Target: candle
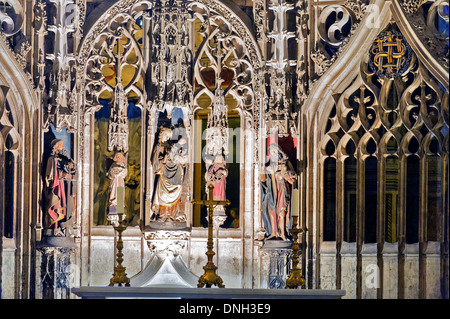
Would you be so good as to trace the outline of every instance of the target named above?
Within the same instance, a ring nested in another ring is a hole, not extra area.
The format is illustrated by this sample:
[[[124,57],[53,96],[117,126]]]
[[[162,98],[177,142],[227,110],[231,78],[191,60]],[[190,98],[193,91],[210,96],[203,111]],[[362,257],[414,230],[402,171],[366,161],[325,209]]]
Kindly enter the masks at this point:
[[[294,217],[298,217],[299,215],[299,190],[297,189],[293,189],[292,194],[291,202],[291,206],[292,216]]]
[[[124,188],[123,186],[119,186],[118,188],[117,186],[117,214],[123,214],[124,212]]]
[[[68,201],[67,206],[68,204],[67,211],[67,217],[68,219],[71,215],[72,217],[73,211],[73,196],[69,194],[68,199]]]

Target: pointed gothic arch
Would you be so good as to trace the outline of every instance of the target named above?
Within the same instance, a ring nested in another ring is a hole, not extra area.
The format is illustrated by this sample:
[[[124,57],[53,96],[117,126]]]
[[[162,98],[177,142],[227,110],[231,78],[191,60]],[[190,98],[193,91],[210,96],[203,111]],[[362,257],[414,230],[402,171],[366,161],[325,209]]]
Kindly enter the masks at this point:
[[[94,179],[98,177],[93,158],[97,147],[95,140],[95,114],[104,106],[99,103],[100,91],[109,92],[101,96],[111,96],[111,106],[117,101],[117,88],[113,85],[105,85],[101,71],[103,67],[102,52],[108,47],[109,39],[118,38],[113,31],[123,27],[123,35],[133,36],[131,25],[140,20],[142,29],[149,28],[149,18],[145,11],[153,1],[122,0],[106,3],[99,6],[86,19],[85,36],[80,44],[77,60],[81,92],[78,96],[78,108],[80,112],[78,122],[78,134],[75,138],[78,148],[77,158],[79,179],[84,180],[85,188],[80,182],[78,185],[80,221],[82,226],[86,225],[90,230],[87,240],[94,246],[85,253],[89,254],[102,244],[98,240],[108,233],[107,227],[101,228],[93,219],[92,202],[96,200],[98,192],[94,185]],[[258,71],[263,65],[263,58],[248,17],[228,1],[189,1],[190,5],[208,9],[207,20],[221,19],[227,23],[232,33],[226,43],[230,52],[234,50],[233,57],[240,63],[234,75],[236,82],[233,88],[233,97],[239,113],[243,130],[250,130],[255,133],[260,126],[260,111],[263,101],[258,92],[263,89]],[[149,160],[155,147],[158,129],[156,120],[159,114],[166,110],[154,102],[160,98],[152,89],[158,93],[161,88],[156,85],[152,88],[146,87],[146,83],[153,82],[154,73],[145,71],[155,69],[157,63],[152,65],[150,53],[142,49],[148,39],[141,35],[143,41],[139,45],[140,52],[135,62],[142,78],[142,86],[134,89],[139,97],[139,107],[141,111],[141,133],[140,216],[139,226],[131,228],[135,237],[142,237],[142,230],[146,229],[150,220],[152,195],[155,187],[153,168]],[[253,202],[259,191],[259,187],[253,185],[258,174],[253,172],[255,158],[258,152],[251,139],[241,134],[241,151],[240,168],[240,206],[249,216],[239,233],[243,237],[244,232],[252,232],[254,218],[258,219],[258,213],[253,213]],[[186,191],[181,195],[186,205],[186,217],[190,226],[192,222],[193,176],[193,156],[188,165],[189,179],[186,183]],[[193,127],[194,117],[194,104],[182,108],[182,118],[189,137],[194,133]],[[133,77],[130,86],[123,88],[126,96],[130,91],[130,87],[139,84],[139,77]],[[110,53],[116,50],[111,45]],[[250,245],[246,250],[251,253]],[[195,64],[201,63],[195,59]],[[163,32],[158,29],[156,33]]]
[[[2,227],[0,231],[0,237],[2,249],[0,259],[5,262],[0,264],[0,276],[7,281],[1,282],[4,288],[1,298],[16,298],[26,295],[31,292],[21,289],[29,284],[28,269],[27,262],[35,262],[27,257],[30,245],[34,245],[33,238],[34,232],[40,230],[40,206],[32,204],[32,198],[38,203],[40,188],[39,178],[40,148],[39,128],[41,124],[38,115],[38,101],[37,96],[33,91],[33,84],[14,58],[13,54],[2,39],[0,39],[0,95],[0,130],[2,155],[1,159],[0,184],[0,190],[2,194],[1,211]],[[37,183],[31,183],[32,178],[36,179]]]
[[[129,25],[138,19],[145,25],[146,14],[145,10],[153,5],[151,1],[128,1],[111,2],[107,10],[105,4],[92,13],[97,19],[86,17],[90,28],[85,31],[86,35],[80,47],[78,63],[84,67],[84,76],[88,89],[79,104],[82,110],[80,130],[87,129],[86,122],[92,121],[92,111],[98,111],[101,107],[98,99],[107,95],[113,97],[116,93],[114,87],[102,81],[102,75],[97,71],[104,67],[100,58],[96,58],[106,50],[112,52],[112,47],[108,50],[104,43],[110,43],[110,34],[116,30],[123,30],[122,37],[130,37]],[[260,102],[254,94],[260,87],[249,88],[255,85],[255,69],[262,67],[262,59],[259,47],[253,34],[247,17],[234,7],[232,3],[217,1],[191,1],[189,5],[194,14],[213,23],[217,26],[217,19],[221,19],[228,24],[228,30],[233,33],[226,41],[226,47],[234,46],[234,59],[242,65],[234,75],[236,84],[231,94],[240,108],[248,114],[252,126],[256,125],[259,120],[257,114],[250,114],[252,109],[259,109]],[[145,169],[145,162],[148,155],[144,149],[153,149],[154,140],[150,138],[141,144],[143,151],[141,157],[142,168],[141,185],[147,185],[147,190],[141,198],[141,203],[148,203],[149,192],[151,193],[152,178],[151,169]],[[146,124],[148,118],[154,118],[156,109],[142,98],[145,90],[142,86],[137,90],[139,97],[139,104],[142,111],[142,128],[147,128],[154,136],[155,128],[152,124]],[[145,75],[143,68],[149,66],[149,56],[143,56],[149,53],[139,51],[136,63],[144,83],[150,81],[149,75]],[[183,112],[183,118],[185,122],[193,122],[193,106],[188,106]],[[144,212],[148,209],[148,204],[143,204],[141,210],[141,219],[146,220]],[[87,143],[88,134],[81,134],[80,144]],[[80,153],[87,152],[89,143],[80,147]],[[93,178],[89,171],[81,172],[87,178]],[[195,58],[194,63],[194,70],[200,61]],[[151,93],[148,89],[148,84],[143,84],[147,86],[147,99]],[[130,85],[125,90],[125,95],[130,89]],[[142,34],[143,42],[148,41]],[[80,154],[80,159],[84,159],[84,154]],[[190,130],[190,123],[185,127]],[[213,33],[207,37],[214,37]],[[203,41],[203,47],[207,41]],[[200,47],[201,52],[205,51]],[[100,92],[110,92],[105,94]]]
[[[389,262],[395,262],[399,277],[394,297],[387,287],[391,284],[381,282],[373,297],[405,298],[424,296],[426,289],[424,278],[415,277],[403,270],[413,261],[404,256],[411,253],[426,264],[424,251],[439,257],[443,262],[440,268],[441,276],[446,276],[445,255],[435,235],[443,230],[436,231],[436,218],[444,218],[448,208],[443,207],[445,200],[439,188],[446,183],[435,179],[439,167],[447,167],[447,153],[443,149],[440,157],[435,153],[441,141],[448,140],[446,110],[448,87],[448,73],[436,67],[436,63],[431,54],[415,43],[409,69],[402,71],[402,80],[395,80],[398,87],[394,93],[386,80],[378,80],[368,65],[369,48],[390,22],[395,23],[407,43],[413,38],[411,28],[404,15],[399,14],[397,0],[390,4],[374,1],[380,11],[378,28],[368,28],[369,16],[365,19],[337,60],[311,89],[311,97],[305,106],[304,116],[310,124],[307,133],[308,148],[305,156],[310,164],[306,174],[307,183],[306,200],[310,202],[307,214],[307,223],[318,230],[315,237],[311,232],[307,241],[316,245],[310,245],[309,256],[317,256],[316,265],[310,265],[310,271],[315,270],[316,277],[312,279],[318,287],[333,287],[347,289],[358,298],[367,297],[370,293],[364,285],[364,270],[368,263],[373,263],[381,268]],[[352,226],[357,236],[351,240],[347,237],[348,204],[345,199],[346,189],[346,177],[350,176],[345,165],[349,143],[354,143],[356,180],[355,199],[352,210],[356,220]],[[430,210],[427,204],[436,202],[435,195],[428,195],[428,191],[438,194],[441,211],[440,217],[436,217],[437,206]],[[443,292],[446,284],[430,276],[430,280],[437,280]],[[314,98],[316,92],[326,93],[319,99]],[[367,206],[367,201],[379,203],[374,207]],[[376,225],[375,230],[368,227],[367,222]],[[331,282],[327,274],[331,271],[334,275]],[[440,134],[436,129],[441,125],[444,129]],[[425,177],[430,176],[431,189]],[[434,139],[431,153],[428,147]],[[414,283],[414,289],[405,283]],[[332,229],[328,235],[323,232]],[[430,112],[437,113],[433,118]],[[437,158],[443,160],[437,164]],[[417,104],[418,99],[424,102]]]

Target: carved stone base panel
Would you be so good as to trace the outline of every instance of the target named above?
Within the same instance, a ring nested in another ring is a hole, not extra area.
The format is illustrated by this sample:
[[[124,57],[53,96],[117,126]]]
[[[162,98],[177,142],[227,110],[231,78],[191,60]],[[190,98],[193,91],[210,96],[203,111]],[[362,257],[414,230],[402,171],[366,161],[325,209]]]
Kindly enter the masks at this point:
[[[320,243],[319,260],[318,264],[319,272],[319,289],[336,289],[337,285],[337,249],[335,241],[328,241]]]
[[[190,236],[190,232],[185,230],[156,230],[154,231],[148,231],[144,232],[144,237],[151,252],[161,257],[175,257],[179,255],[187,246],[188,241]]]
[[[186,248],[190,237],[190,232],[186,230],[151,230],[144,232],[144,239],[146,240],[149,250],[153,254],[145,268],[142,271],[132,278],[130,283],[132,287],[167,286],[192,287],[196,287],[198,280],[198,276],[196,276],[188,269],[181,256],[181,255]]]
[[[439,299],[443,297],[441,291],[441,282],[440,273],[441,273],[440,269],[441,259],[439,254],[428,254],[426,257],[426,299]]]
[[[377,299],[378,286],[380,288],[380,276],[378,267],[377,262],[377,244],[364,244],[361,254],[362,271],[361,272],[362,277],[361,281],[362,299]]]
[[[169,287],[185,287],[196,288],[198,281],[198,276],[195,276],[187,267],[180,256],[163,257],[160,255],[153,255],[144,270],[130,279],[130,287],[156,287],[160,286]]]
[[[15,275],[14,277],[15,269],[15,259],[16,249],[15,245],[12,240],[3,238],[3,248],[1,252],[1,271],[2,296],[1,294],[2,299],[11,299],[15,298]]]
[[[323,253],[320,257],[320,289],[336,289],[336,254],[329,254]]]
[[[425,285],[425,298],[432,299],[447,298],[442,295],[441,284],[441,280],[446,280],[441,278],[441,251],[440,242],[434,241],[428,241],[427,244],[425,259],[426,276]]]
[[[383,250],[383,275],[382,286],[383,290],[382,294],[384,299],[396,299],[398,296],[398,264],[399,260],[398,255],[398,245],[396,242],[395,244],[385,243]]]
[[[347,292],[345,298],[352,299],[357,299],[357,294],[356,290],[357,286],[357,266],[356,247],[356,243],[349,243],[343,242],[341,250],[341,289],[343,289]]]
[[[78,284],[80,273],[79,267],[76,265],[75,258],[76,249],[72,247],[40,247],[39,250],[40,253],[37,259],[39,267],[37,282],[37,290],[36,297],[40,299],[68,299],[77,298],[71,294],[71,288]]]
[[[57,247],[72,248],[76,248],[77,246],[75,243],[74,238],[70,236],[53,236],[53,230],[44,230],[44,235],[42,240],[39,245],[41,247]],[[47,234],[52,234],[51,236],[47,236]]]
[[[269,257],[269,266],[268,273],[264,274],[260,274],[267,277],[267,288],[272,289],[284,289],[286,285],[286,281],[289,277],[291,267],[292,253],[292,249],[288,245],[292,246],[292,242],[286,242],[277,240],[275,241],[266,241],[261,249],[263,259],[267,256]]]
[[[419,249],[418,244],[407,244],[405,249],[404,258],[404,299],[419,299]]]

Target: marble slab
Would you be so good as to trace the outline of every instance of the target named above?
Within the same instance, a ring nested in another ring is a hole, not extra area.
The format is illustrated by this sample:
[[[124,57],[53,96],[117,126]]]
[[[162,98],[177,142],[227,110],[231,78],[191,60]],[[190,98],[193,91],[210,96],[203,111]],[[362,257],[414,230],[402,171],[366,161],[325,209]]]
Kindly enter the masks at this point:
[[[306,289],[297,289],[293,290],[285,289],[281,290],[275,289],[251,289],[229,288],[188,288],[176,286],[172,287],[112,287],[93,286],[87,287],[72,288],[72,293],[84,299],[108,299],[112,298],[123,299],[131,298],[140,299],[167,298],[180,299],[276,299],[341,299],[345,294],[345,290],[328,290]]]

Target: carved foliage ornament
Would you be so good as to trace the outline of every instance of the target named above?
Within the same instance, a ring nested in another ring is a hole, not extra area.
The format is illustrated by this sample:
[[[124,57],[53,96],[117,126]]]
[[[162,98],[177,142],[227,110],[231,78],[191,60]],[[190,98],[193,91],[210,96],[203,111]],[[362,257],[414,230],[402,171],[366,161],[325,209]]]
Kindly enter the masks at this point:
[[[446,68],[449,68],[449,61],[448,57],[449,49],[449,0],[443,0],[427,1],[423,0],[402,0],[402,7],[409,23],[417,36],[434,59]]]
[[[195,61],[194,72],[195,80],[200,87],[195,93],[194,98],[194,105],[199,105],[198,100],[201,96],[206,94],[213,103],[222,95],[226,98],[228,96],[233,98],[237,103],[236,107],[250,114],[253,106],[254,96],[252,81],[254,71],[251,50],[254,47],[248,45],[235,28],[232,21],[237,19],[228,20],[221,14],[202,4],[195,2],[190,7],[193,11],[195,17],[203,21],[201,35],[204,44],[200,46],[196,54],[200,58]],[[206,71],[214,71],[214,77],[219,74],[219,81],[225,80],[219,86],[216,82],[212,89],[205,76]],[[222,76],[225,72],[232,75],[226,81]],[[220,58],[217,54],[217,49],[220,41]],[[214,87],[219,87],[224,92],[218,92]],[[212,42],[217,43],[212,46]]]
[[[317,48],[311,52],[311,58],[315,65],[315,69],[316,77],[313,82],[317,80],[318,77],[322,76],[337,59],[348,43],[350,39],[363,19],[365,14],[369,11],[369,1],[365,0],[346,0],[344,5],[333,5],[327,6],[321,10],[317,23],[318,34],[321,42],[317,44]]]
[[[168,118],[171,118],[173,109],[175,108],[189,109],[192,92],[192,87],[190,81],[190,76],[192,57],[192,53],[189,49],[189,25],[188,21],[191,17],[190,12],[186,9],[187,1],[179,0],[177,1],[156,1],[150,15],[152,20],[152,45],[151,52],[152,82],[157,91],[149,96],[152,101],[153,107],[162,112],[166,111]]]

